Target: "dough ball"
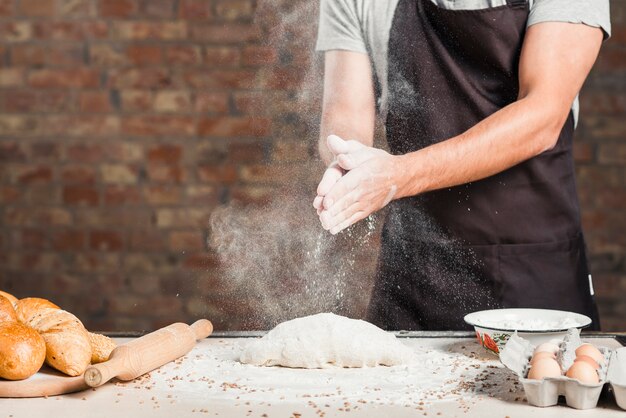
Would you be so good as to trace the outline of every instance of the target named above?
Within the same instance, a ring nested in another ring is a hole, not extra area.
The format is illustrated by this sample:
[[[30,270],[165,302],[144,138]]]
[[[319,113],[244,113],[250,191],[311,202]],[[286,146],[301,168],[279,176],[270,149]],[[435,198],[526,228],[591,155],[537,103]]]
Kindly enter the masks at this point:
[[[0,324],[0,378],[11,380],[20,380],[25,379],[36,373],[41,367],[45,359],[46,353],[46,347],[43,339],[38,332],[31,328],[17,322],[4,322]]]
[[[240,358],[240,362],[260,366],[283,366],[295,368],[323,368],[332,366],[353,368],[360,367],[372,367],[380,365],[391,366],[409,363],[413,353],[411,349],[403,344],[393,335],[365,321],[351,319],[329,313],[322,313],[288,321],[280,324],[260,339],[251,341],[245,348]]]

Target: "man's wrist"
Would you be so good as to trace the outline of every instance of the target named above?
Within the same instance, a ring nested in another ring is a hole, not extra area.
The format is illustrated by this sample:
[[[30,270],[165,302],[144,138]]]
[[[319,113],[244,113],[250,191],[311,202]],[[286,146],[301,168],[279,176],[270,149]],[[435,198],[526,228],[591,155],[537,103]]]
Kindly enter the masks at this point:
[[[420,173],[420,169],[421,165],[419,161],[421,156],[418,152],[413,152],[411,153],[395,156],[397,159],[395,163],[395,176],[394,183],[398,189],[395,196],[396,199],[418,195],[426,191],[425,176]]]

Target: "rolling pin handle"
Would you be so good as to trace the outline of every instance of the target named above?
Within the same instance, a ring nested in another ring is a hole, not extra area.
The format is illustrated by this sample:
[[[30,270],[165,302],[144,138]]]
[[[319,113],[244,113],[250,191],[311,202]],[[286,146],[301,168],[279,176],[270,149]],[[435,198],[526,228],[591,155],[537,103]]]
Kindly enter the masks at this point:
[[[213,331],[213,325],[209,320],[205,319],[200,319],[192,324],[191,327],[196,336],[196,340],[200,340],[205,338],[209,336]]]
[[[117,358],[111,358],[109,361],[91,366],[87,368],[84,374],[84,381],[91,387],[98,387],[102,385],[115,377],[118,373],[120,363],[123,363]]]

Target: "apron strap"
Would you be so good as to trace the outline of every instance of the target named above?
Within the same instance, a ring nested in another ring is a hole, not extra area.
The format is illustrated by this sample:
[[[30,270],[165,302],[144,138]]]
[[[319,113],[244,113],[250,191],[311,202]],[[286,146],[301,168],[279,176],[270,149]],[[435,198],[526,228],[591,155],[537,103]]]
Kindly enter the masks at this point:
[[[525,7],[526,4],[528,0],[507,0],[507,4],[512,7]]]

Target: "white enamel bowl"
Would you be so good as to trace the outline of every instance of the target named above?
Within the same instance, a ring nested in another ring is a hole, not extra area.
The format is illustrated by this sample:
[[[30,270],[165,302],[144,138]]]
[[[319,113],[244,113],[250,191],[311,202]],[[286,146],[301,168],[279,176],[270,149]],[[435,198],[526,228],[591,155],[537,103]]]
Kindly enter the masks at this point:
[[[555,342],[563,340],[569,328],[583,329],[591,324],[591,318],[578,313],[556,310],[540,309],[514,308],[512,309],[498,309],[473,312],[464,317],[465,322],[474,326],[479,343],[490,352],[498,354],[508,340],[511,334],[517,331],[519,336],[529,341],[536,346],[542,343],[551,341]]]

